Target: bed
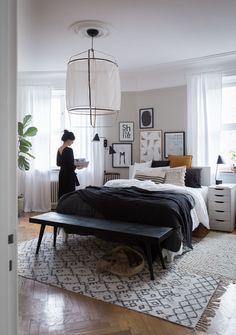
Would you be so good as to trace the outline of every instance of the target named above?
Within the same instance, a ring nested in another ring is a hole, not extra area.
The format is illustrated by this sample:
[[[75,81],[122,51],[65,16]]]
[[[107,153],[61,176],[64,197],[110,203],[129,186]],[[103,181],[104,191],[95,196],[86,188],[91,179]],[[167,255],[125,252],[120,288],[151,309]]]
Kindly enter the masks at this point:
[[[192,237],[192,232],[200,223],[209,229],[209,221],[206,203],[208,185],[210,184],[210,167],[192,168],[200,170],[201,174],[201,187],[189,187],[185,185],[178,185],[180,177],[181,181],[180,184],[184,182],[186,173],[186,167],[178,167],[174,168],[166,167],[151,168],[145,165],[137,164],[130,167],[129,173],[130,179],[117,179],[106,182],[104,186],[100,187],[90,186],[65,195],[60,199],[56,210],[60,213],[73,214],[81,216],[92,216],[108,219],[143,223],[169,227],[173,227],[173,233],[165,242],[164,248],[168,251],[166,255],[170,261],[176,253],[181,253],[184,242],[191,249]],[[73,233],[69,231],[66,233]]]

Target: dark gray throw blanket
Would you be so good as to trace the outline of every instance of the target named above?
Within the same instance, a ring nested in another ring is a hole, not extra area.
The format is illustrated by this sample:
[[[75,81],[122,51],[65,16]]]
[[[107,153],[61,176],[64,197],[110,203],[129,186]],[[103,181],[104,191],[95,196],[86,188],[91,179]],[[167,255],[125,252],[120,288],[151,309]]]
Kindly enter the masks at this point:
[[[173,227],[173,233],[165,242],[164,247],[172,251],[178,251],[183,240],[189,248],[191,247],[192,227],[192,221],[190,211],[194,205],[194,201],[191,195],[184,194],[167,191],[151,191],[142,189],[135,187],[120,188],[98,187],[89,186],[84,189],[69,193],[61,197],[58,203],[56,211],[60,213],[70,214],[119,220],[129,222],[135,222],[160,226]]]

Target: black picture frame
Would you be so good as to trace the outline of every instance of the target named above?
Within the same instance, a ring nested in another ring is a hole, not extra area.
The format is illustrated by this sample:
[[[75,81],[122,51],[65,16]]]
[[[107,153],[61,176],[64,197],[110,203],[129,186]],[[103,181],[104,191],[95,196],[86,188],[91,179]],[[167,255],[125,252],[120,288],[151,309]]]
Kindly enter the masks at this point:
[[[126,168],[132,165],[132,143],[112,143],[112,147],[116,153],[112,154],[112,167],[117,168]]]
[[[142,129],[146,129],[153,128],[154,126],[154,109],[152,108],[141,108],[143,109],[139,109],[139,128]]]
[[[119,122],[119,141],[122,142],[133,142],[134,140],[134,122],[130,121],[123,121]]]
[[[185,155],[185,132],[183,131],[177,131],[175,132],[164,132],[164,157],[168,159],[168,155]]]

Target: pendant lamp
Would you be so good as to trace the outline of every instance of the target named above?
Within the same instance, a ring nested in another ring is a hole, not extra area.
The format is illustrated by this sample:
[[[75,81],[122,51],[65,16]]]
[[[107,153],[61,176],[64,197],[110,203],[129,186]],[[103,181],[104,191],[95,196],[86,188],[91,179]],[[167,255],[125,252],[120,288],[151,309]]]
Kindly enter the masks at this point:
[[[91,28],[87,30],[87,35],[91,37],[92,43],[91,49],[71,57],[68,63],[66,81],[66,103],[68,111],[70,114],[86,115],[90,117],[90,125],[94,128],[96,125],[96,118],[99,116],[105,116],[115,114],[120,110],[121,91],[120,90],[120,79],[118,66],[114,58],[97,51],[93,49],[93,38],[99,36],[99,30],[97,29]]]

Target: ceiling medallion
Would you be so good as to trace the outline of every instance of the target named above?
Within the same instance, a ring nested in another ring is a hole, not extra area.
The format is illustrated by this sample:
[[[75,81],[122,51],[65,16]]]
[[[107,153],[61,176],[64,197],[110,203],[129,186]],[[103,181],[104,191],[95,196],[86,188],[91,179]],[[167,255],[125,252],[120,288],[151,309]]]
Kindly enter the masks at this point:
[[[87,37],[91,38],[91,35],[88,34],[88,30],[89,30],[93,29],[98,31],[98,34],[93,38],[103,38],[109,36],[110,32],[109,27],[108,29],[108,24],[104,22],[96,20],[82,20],[80,21],[74,22],[74,23],[70,25],[70,29],[71,29],[77,34],[78,34],[83,37]]]

